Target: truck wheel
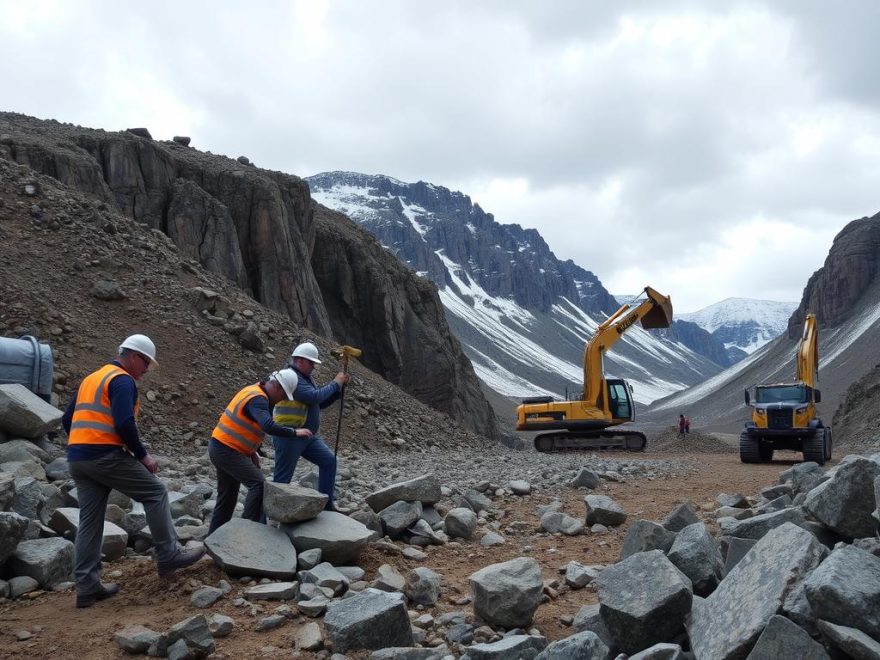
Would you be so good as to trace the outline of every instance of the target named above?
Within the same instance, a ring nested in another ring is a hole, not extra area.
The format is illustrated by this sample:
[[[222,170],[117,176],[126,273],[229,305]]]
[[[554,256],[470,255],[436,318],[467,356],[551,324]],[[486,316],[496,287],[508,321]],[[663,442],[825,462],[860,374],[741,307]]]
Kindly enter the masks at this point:
[[[740,458],[742,463],[761,463],[760,446],[758,440],[749,435],[747,431],[743,431],[740,436]]]
[[[758,445],[758,449],[761,462],[766,463],[771,463],[773,459],[774,453],[774,448],[771,444],[759,443]]]
[[[828,427],[824,427],[823,436],[823,440],[824,452],[826,461],[831,460],[832,456],[832,429]]]
[[[820,465],[824,465],[826,458],[825,439],[824,428],[817,428],[804,438],[802,442],[802,452],[804,461],[810,461],[815,462]]]

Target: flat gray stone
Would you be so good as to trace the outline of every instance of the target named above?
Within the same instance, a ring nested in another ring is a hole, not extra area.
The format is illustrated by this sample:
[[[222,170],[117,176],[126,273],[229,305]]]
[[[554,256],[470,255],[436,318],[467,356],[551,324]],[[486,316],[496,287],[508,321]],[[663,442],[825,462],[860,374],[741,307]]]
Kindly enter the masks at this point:
[[[298,552],[319,548],[322,554],[322,559],[335,565],[351,563],[355,562],[372,536],[372,532],[362,524],[345,515],[334,512],[324,511],[312,520],[290,524],[282,524],[280,528],[292,541]]]
[[[261,584],[250,587],[245,590],[243,596],[248,600],[254,601],[257,600],[289,600],[295,598],[298,592],[299,586],[297,582],[272,582],[274,583]]]
[[[146,653],[150,646],[158,641],[161,635],[157,632],[138,624],[130,624],[114,634],[114,641],[126,652],[130,654],[141,654]]]
[[[318,547],[314,549],[305,551],[298,553],[298,568],[301,570],[308,570],[321,563],[321,551]]]
[[[872,515],[877,505],[874,500],[874,482],[880,475],[880,464],[866,458],[856,457],[851,461],[839,465],[830,480],[823,483],[809,492],[804,503],[804,508],[826,526],[838,534],[849,539],[873,536],[877,531],[877,519]]]
[[[549,644],[542,652],[537,655],[535,660],[571,660],[578,659],[607,660],[610,655],[610,651],[603,641],[592,631],[583,631]]]
[[[284,523],[294,523],[314,519],[323,510],[328,500],[328,496],[312,489],[295,484],[276,483],[268,481],[264,484],[264,497],[263,504],[266,515],[269,519]]]
[[[365,649],[372,650],[393,646],[410,647],[414,645],[412,630],[403,597],[368,588],[355,596],[330,603],[327,607],[324,623],[324,627],[336,653],[346,653],[351,650]]]
[[[858,628],[873,638],[880,639],[880,558],[860,549],[844,545],[832,553],[806,580],[804,584],[807,598],[817,618],[839,625]]]
[[[589,525],[599,524],[609,526],[616,526],[625,522],[627,515],[621,506],[608,496],[602,495],[587,495],[584,499],[586,507],[586,524]]]
[[[5,384],[0,386],[0,429],[11,435],[26,438],[37,438],[59,426],[63,415],[62,411],[47,403],[42,399],[20,384]]]
[[[685,617],[691,609],[692,599],[692,587],[688,580],[669,560],[660,549],[634,554],[620,563],[607,567],[596,579],[601,617],[617,646],[626,653],[636,653],[658,642],[670,641],[682,631]]]
[[[693,650],[697,657],[725,660],[743,657],[755,642],[773,615],[779,612],[786,598],[823,559],[828,552],[810,533],[791,523],[769,530],[722,581],[713,593],[692,610],[688,630]]]
[[[851,657],[857,660],[880,660],[880,643],[856,628],[841,626],[826,621],[818,620],[818,627],[821,633],[836,647]]]
[[[547,646],[547,640],[544,636],[524,635],[509,635],[495,642],[478,644],[467,647],[467,655],[473,660],[506,660],[516,658],[531,658]]]
[[[378,512],[398,501],[417,501],[423,504],[434,504],[442,498],[439,479],[433,474],[425,474],[408,481],[397,483],[372,493],[366,497],[366,502],[374,512]]]
[[[193,592],[191,596],[190,603],[193,607],[203,609],[211,606],[224,595],[221,589],[215,587],[205,586]]]
[[[746,660],[777,660],[781,658],[796,658],[800,660],[829,660],[829,656],[822,645],[812,639],[808,633],[801,627],[781,615],[774,615],[770,619]]]
[[[631,523],[628,528],[621,548],[620,561],[634,554],[657,549],[668,552],[676,538],[676,533],[669,530],[655,522],[647,520],[638,520]]]
[[[533,558],[521,557],[512,560],[487,566],[472,574],[469,578],[473,595],[473,603],[474,613],[492,626],[498,626],[508,629],[529,625],[541,600],[543,585],[540,567]]]
[[[60,582],[73,580],[73,563],[74,547],[72,542],[56,537],[54,538],[38,539],[20,542],[8,563],[13,574],[17,576],[29,576],[38,581],[41,587],[49,588]]]
[[[297,566],[296,551],[285,533],[279,530],[257,522],[239,518],[234,518],[216,530],[206,538],[204,542],[208,553],[228,575],[242,575],[283,579],[295,577]]]
[[[103,526],[101,551],[107,561],[111,561],[124,556],[129,537],[125,530],[109,521],[105,520]],[[60,535],[70,534],[74,538],[78,532],[80,509],[69,507],[60,507],[54,511],[48,523],[49,527]]]

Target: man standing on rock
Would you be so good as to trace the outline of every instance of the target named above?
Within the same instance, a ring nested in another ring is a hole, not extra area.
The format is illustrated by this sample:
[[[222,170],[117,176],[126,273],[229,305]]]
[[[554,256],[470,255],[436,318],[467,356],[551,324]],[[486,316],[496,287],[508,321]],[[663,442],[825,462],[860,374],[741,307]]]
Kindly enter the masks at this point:
[[[259,522],[264,520],[263,509],[263,486],[265,477],[259,466],[258,450],[265,434],[279,435],[291,440],[301,438],[307,441],[313,434],[307,429],[295,429],[278,425],[272,419],[270,408],[285,399],[291,399],[297,387],[298,379],[293,369],[282,369],[271,374],[266,380],[244,387],[230,401],[213,431],[208,450],[209,456],[217,471],[217,498],[209,529],[210,534],[231,519],[237,502],[240,485],[244,484],[248,491],[245,501],[242,518]]]
[[[68,435],[67,457],[71,476],[75,481],[79,506],[79,526],[75,541],[76,606],[82,609],[119,593],[117,584],[102,584],[100,578],[103,526],[109,494],[112,488],[143,504],[154,544],[159,575],[164,576],[196,562],[204,553],[204,549],[181,550],[178,545],[166,487],[156,476],[160,466],[141,443],[136,420],[139,410],[138,394],[135,382],[156,362],[155,344],[146,335],[136,334],[124,339],[118,350],[118,358],[85,377],[61,420]]]
[[[339,397],[343,386],[351,379],[347,373],[339,372],[332,382],[319,388],[311,376],[316,364],[321,364],[317,348],[312,342],[298,344],[292,353],[289,365],[298,374],[299,382],[292,401],[282,402],[276,406],[273,414],[276,422],[285,426],[294,427],[305,426],[313,435],[304,440],[291,440],[286,437],[273,437],[275,452],[275,464],[273,480],[278,483],[290,483],[300,455],[319,467],[318,491],[328,496],[326,510],[339,511],[335,503],[335,484],[337,464],[336,456],[317,434],[320,426],[320,410],[334,403]]]

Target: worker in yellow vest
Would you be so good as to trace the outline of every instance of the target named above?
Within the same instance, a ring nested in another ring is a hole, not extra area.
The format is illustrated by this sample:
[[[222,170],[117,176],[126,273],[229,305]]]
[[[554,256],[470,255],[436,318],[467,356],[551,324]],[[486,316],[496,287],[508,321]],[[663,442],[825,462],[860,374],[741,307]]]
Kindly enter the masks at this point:
[[[220,417],[208,446],[209,456],[217,471],[217,484],[216,503],[209,529],[210,534],[231,519],[237,502],[240,485],[244,484],[248,490],[241,518],[257,521],[263,521],[263,485],[266,478],[259,466],[259,450],[265,434],[305,438],[311,437],[312,432],[305,428],[294,429],[282,426],[274,422],[270,410],[279,401],[292,399],[298,383],[297,374],[291,369],[282,369],[271,374],[267,379],[243,388],[233,397]]]
[[[166,488],[155,475],[159,470],[158,462],[141,443],[136,419],[140,410],[136,383],[156,361],[156,346],[146,335],[136,334],[125,339],[119,347],[117,358],[84,378],[61,420],[68,435],[67,457],[70,473],[76,485],[79,507],[79,525],[75,542],[76,607],[89,607],[118,593],[119,585],[101,582],[101,551],[104,521],[110,490],[115,489],[143,504],[154,544],[159,575],[164,576],[196,562],[204,553],[204,548],[181,550],[178,545]]]

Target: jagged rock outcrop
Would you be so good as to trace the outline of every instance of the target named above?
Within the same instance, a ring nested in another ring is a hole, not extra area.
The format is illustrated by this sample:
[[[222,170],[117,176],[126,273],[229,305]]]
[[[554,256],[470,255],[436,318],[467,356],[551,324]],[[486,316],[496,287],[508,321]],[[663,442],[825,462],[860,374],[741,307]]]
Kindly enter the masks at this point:
[[[866,217],[849,223],[835,238],[824,265],[811,276],[805,288],[800,305],[791,317],[788,327],[789,338],[796,338],[802,331],[807,312],[815,312],[821,327],[836,325],[846,318],[856,302],[875,279],[880,261],[880,212],[870,218]]]
[[[735,347],[727,348],[721,340],[695,323],[688,321],[674,320],[670,328],[654,330],[658,335],[682,344],[697,353],[706,357],[722,367],[727,367],[737,362],[746,356],[745,352]]]
[[[405,269],[390,265],[394,260],[380,249],[357,249],[351,244],[331,246],[326,241],[343,234],[326,233],[316,242],[315,212],[307,183],[296,176],[259,169],[233,159],[201,152],[174,141],[160,142],[127,132],[113,133],[40,120],[13,113],[0,113],[0,157],[29,167],[99,199],[110,207],[168,235],[184,254],[199,261],[205,268],[228,278],[265,306],[288,315],[295,323],[324,336],[365,347],[369,366],[428,404],[446,412],[466,426],[496,438],[498,429],[467,358],[450,334],[435,293]],[[347,287],[339,288],[340,281],[326,275],[348,273]],[[316,278],[313,263],[320,263],[324,292]],[[109,235],[118,231],[110,220],[102,226]],[[346,253],[346,263],[334,263]],[[348,313],[356,312],[361,316],[353,320]]]

